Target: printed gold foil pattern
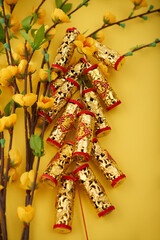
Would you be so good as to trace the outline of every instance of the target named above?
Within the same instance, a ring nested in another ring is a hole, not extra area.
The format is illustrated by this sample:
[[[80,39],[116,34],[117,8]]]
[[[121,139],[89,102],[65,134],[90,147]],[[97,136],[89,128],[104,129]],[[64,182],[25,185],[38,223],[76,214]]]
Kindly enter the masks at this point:
[[[57,50],[57,53],[55,57],[54,61],[52,65],[52,69],[55,71],[60,72],[66,72],[66,67],[68,66],[69,62],[70,61],[74,51],[75,47],[74,43],[73,43],[76,39],[79,33],[76,28],[69,28],[71,29],[67,29],[61,44],[60,45]]]
[[[94,52],[94,56],[99,60],[104,62],[105,64],[114,68],[116,69],[114,70],[119,70],[121,67],[124,61],[124,56],[122,56],[117,52],[96,41],[96,51]]]
[[[91,66],[83,72],[87,74],[88,78],[91,82],[93,86],[97,92],[100,98],[102,99],[106,106],[106,108],[108,111],[121,103],[122,102],[118,99],[116,94],[108,83],[107,81],[101,72],[97,64]]]
[[[90,158],[93,137],[95,124],[95,116],[92,112],[88,111],[81,111],[79,114],[78,122],[75,139],[76,139],[75,146],[75,150],[73,154],[73,158],[76,160],[83,161],[88,161]]]
[[[91,88],[86,88],[82,93],[83,99],[87,106],[90,111],[94,113],[96,117],[95,132],[98,137],[104,136],[103,135],[107,132],[105,131],[111,130],[111,129],[104,114],[104,112],[99,99],[95,92],[95,90]]]
[[[70,142],[65,142],[64,144],[59,150],[53,158],[48,165],[46,170],[44,172],[41,177],[41,180],[46,182],[52,186],[58,185],[57,184],[58,182],[64,174],[69,165],[72,161],[72,155],[74,147],[74,143]]]
[[[81,185],[82,185],[86,192],[92,204],[97,211],[98,212],[98,216],[100,217],[108,213],[114,209],[108,197],[105,192],[104,188],[95,176],[88,164],[83,164],[78,163],[77,166],[78,166],[74,172],[74,175],[79,178],[78,179]]]
[[[66,175],[62,177],[58,185],[57,195],[55,209],[56,207],[56,216],[55,225],[52,227],[58,232],[63,233],[67,233],[71,231],[72,229],[72,219],[74,202],[75,194],[75,183],[73,177]]]
[[[59,147],[60,146],[63,144],[64,140],[64,139],[66,135],[72,128],[77,117],[77,114],[83,109],[83,105],[79,102],[73,99],[70,99],[62,115],[58,120],[53,129],[48,139],[47,140],[48,143],[51,143]]]
[[[119,168],[117,164],[110,155],[107,150],[103,149],[102,148],[99,143],[97,139],[94,139],[93,142],[92,155],[92,159],[93,159],[95,163],[99,168],[106,178],[108,180],[112,183],[111,184],[112,187],[116,185],[123,179],[125,178],[125,176]]]

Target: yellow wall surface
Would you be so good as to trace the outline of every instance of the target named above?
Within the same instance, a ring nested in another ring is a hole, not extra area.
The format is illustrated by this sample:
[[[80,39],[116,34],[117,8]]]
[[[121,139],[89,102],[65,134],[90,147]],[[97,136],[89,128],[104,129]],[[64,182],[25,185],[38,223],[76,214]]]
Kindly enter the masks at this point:
[[[160,216],[160,153],[160,83],[159,79],[160,71],[160,45],[135,52],[133,56],[127,57],[125,63],[119,72],[110,68],[111,77],[108,80],[120,99],[122,104],[105,114],[112,128],[111,132],[106,136],[99,139],[102,146],[108,150],[111,155],[116,161],[127,177],[125,181],[114,190],[91,161],[91,166],[97,177],[104,187],[115,208],[113,212],[103,217],[99,218],[95,210],[90,203],[86,194],[80,190],[89,239],[90,240],[160,240],[160,234],[159,222]],[[33,204],[35,211],[35,217],[31,223],[30,232],[30,240],[76,240],[81,240],[86,239],[79,201],[77,193],[75,199],[72,232],[65,235],[56,233],[52,228],[55,220],[55,206],[56,188],[52,189],[41,183],[39,189],[36,193]],[[128,17],[132,9],[133,5],[130,0],[91,0],[88,7],[84,7],[75,13],[71,19],[71,23],[57,26],[57,33],[53,41],[49,50],[51,61],[54,59],[56,48],[60,43],[66,28],[74,26],[81,32],[88,30],[88,34],[98,28],[102,23],[103,14],[108,10],[114,14],[118,20]],[[105,37],[104,44],[124,55],[130,48],[140,44],[153,42],[156,38],[160,38],[160,17],[159,13],[149,14],[147,22],[139,18],[126,22],[126,27],[122,28],[116,25],[104,30]],[[9,240],[16,240],[20,239],[23,227],[16,215],[17,206],[24,205],[25,195],[24,191],[19,186],[19,181],[8,185],[7,198],[7,220]],[[18,146],[23,158],[23,162],[18,170],[20,174],[25,171],[25,159],[24,126],[23,112],[20,108],[17,112],[18,116],[18,121],[15,127],[15,133],[13,145]],[[14,11],[21,21],[26,16],[30,14],[33,5],[35,6],[40,2],[37,0],[19,0]],[[55,148],[45,143],[45,155],[41,160],[39,174],[42,174],[47,164],[56,152]],[[43,6],[47,12],[47,23],[51,24],[50,15],[55,6],[54,0],[47,0]],[[148,0],[148,5],[153,4],[155,8],[160,8],[160,3],[158,0]],[[32,60],[40,64],[38,52]],[[46,140],[53,126],[47,129],[44,140]],[[75,0],[69,1],[73,3],[73,9],[81,1]],[[147,8],[140,8],[135,14],[147,11]],[[5,100],[7,102],[11,95],[7,90],[3,90],[8,94]],[[16,51],[16,40],[12,40],[13,47]],[[0,101],[3,106],[4,95],[0,97]],[[0,65],[3,66],[3,60]]]

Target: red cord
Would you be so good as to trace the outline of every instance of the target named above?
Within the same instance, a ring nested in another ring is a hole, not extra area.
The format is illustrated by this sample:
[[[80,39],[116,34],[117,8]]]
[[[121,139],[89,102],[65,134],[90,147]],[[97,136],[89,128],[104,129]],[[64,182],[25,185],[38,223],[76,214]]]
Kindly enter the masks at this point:
[[[76,182],[78,193],[79,199],[81,210],[83,221],[86,235],[86,239],[89,240],[87,230],[85,219],[82,205],[80,193],[79,189],[79,185],[77,180],[76,178]]]

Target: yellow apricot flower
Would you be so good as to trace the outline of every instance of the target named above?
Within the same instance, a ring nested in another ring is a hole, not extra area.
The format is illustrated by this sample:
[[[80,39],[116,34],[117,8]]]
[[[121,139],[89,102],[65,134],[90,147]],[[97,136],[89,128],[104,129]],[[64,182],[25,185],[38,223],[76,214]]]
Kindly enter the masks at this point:
[[[43,68],[45,69],[40,69],[39,72],[39,77],[41,81],[41,82],[45,82],[48,81],[48,76],[47,67]],[[52,71],[51,74],[51,81],[54,81],[58,76],[56,72]]]
[[[10,160],[10,167],[15,168],[19,166],[22,161],[22,157],[17,149],[12,148],[9,152]]]
[[[24,79],[25,75],[25,70],[27,65],[27,61],[26,59],[22,59],[19,64],[18,67],[17,71],[18,75],[17,73],[17,77],[20,81],[20,79]],[[33,74],[36,70],[36,64],[32,62],[30,62],[28,68],[28,73],[29,75]]]
[[[46,111],[51,110],[49,109],[53,106],[54,100],[51,96],[50,98],[45,96],[41,95],[39,101],[37,103],[38,108],[43,109],[41,110]]]
[[[38,11],[37,16],[37,23],[41,25],[42,24],[44,23],[46,15],[46,11],[44,9],[40,8]],[[32,9],[32,13],[34,13],[36,9],[34,6]]]
[[[14,128],[12,127],[16,124],[17,116],[16,114],[10,114],[12,115],[5,117],[7,116],[3,116],[0,120],[0,130],[4,131],[2,130],[4,129],[9,129]]]
[[[104,39],[104,35],[102,30],[100,31],[99,31],[95,34],[96,38],[96,39],[98,42],[102,42]]]
[[[23,42],[19,44],[17,48],[17,52],[21,57],[23,60],[25,57],[25,43]],[[29,43],[27,42],[26,46],[27,50],[27,52],[28,58],[31,53],[32,49]]]
[[[5,68],[2,68],[0,71],[0,83],[1,85],[6,87],[12,85],[13,80],[17,73],[17,66],[9,66]]]
[[[80,34],[76,37],[78,38],[74,41],[74,43],[80,50],[87,55],[92,55],[93,53],[96,49],[95,44],[95,40],[93,38],[89,37],[85,38],[86,37],[82,34]]]
[[[11,26],[10,29],[13,30],[11,31],[15,33],[16,32],[20,29],[20,23],[17,16],[15,15],[11,15],[9,19],[9,22]]]
[[[29,93],[25,95],[19,94],[17,94],[13,95],[12,99],[17,103],[21,105],[23,107],[29,107],[33,105],[36,101],[37,99],[37,95],[33,93]]]
[[[54,22],[61,21],[63,23],[69,23],[70,21],[69,17],[66,15],[64,11],[58,8],[55,8],[51,16],[51,17],[53,21]]]
[[[5,188],[1,185],[0,186],[0,191],[3,189]]]
[[[31,75],[35,72],[37,67],[35,63],[31,62],[30,61],[28,68],[28,74]]]
[[[34,212],[35,212],[33,207],[30,205],[26,205],[28,206],[19,206],[17,209],[17,215],[21,222],[24,222],[22,223],[27,224],[31,222],[34,216]]]
[[[18,0],[5,0],[5,2],[9,5],[13,5],[11,4],[15,5],[16,4]]]
[[[33,170],[28,171],[30,172],[25,172],[21,175],[20,179],[21,185],[22,188],[26,190],[30,190],[32,189],[35,175],[35,170],[31,169]],[[38,187],[38,180],[37,178],[36,187],[37,189]]]
[[[131,3],[132,1],[136,8],[137,7],[144,7],[148,6],[147,2],[144,0],[131,0]]]
[[[10,168],[8,172],[9,183],[13,182],[17,180],[19,175],[15,168]],[[7,169],[4,169],[4,173],[6,170]]]
[[[106,24],[112,24],[112,23],[116,22],[116,18],[113,14],[108,11],[107,10],[104,16],[104,20]]]
[[[100,62],[98,65],[100,69],[105,76],[106,77],[108,78],[110,75],[111,74],[107,71],[109,70],[107,66],[104,64],[102,63],[104,62]]]
[[[14,63],[14,64],[18,65],[20,61],[20,55],[15,52],[13,52],[12,55]]]

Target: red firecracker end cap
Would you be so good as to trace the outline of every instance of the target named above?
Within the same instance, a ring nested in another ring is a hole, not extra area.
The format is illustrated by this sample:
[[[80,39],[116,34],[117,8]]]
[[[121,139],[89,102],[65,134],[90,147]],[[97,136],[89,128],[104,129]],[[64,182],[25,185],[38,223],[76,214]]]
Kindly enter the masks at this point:
[[[111,127],[108,126],[108,127],[103,128],[96,131],[96,135],[98,138],[98,135],[105,132],[106,131],[111,130]]]
[[[83,114],[87,114],[93,116],[96,120],[96,117],[94,113],[90,111],[86,110],[83,110],[85,111],[80,111],[82,112],[78,113],[78,117]]]
[[[87,93],[93,91],[91,92],[95,92],[95,89],[91,88],[89,88],[85,90],[83,92],[82,90],[82,95],[86,94]]]
[[[115,209],[115,207],[114,206],[110,206],[110,207],[103,211],[98,214],[99,217],[104,216],[104,215],[109,213]]]
[[[92,143],[98,142],[98,139],[96,138],[95,137],[92,141]]]
[[[122,67],[121,66],[123,63],[125,59],[124,56],[120,56],[122,57],[118,58],[115,64],[114,69],[116,70],[118,70]]]
[[[85,70],[84,69],[84,74],[87,74],[89,71],[94,69],[98,67],[98,64],[95,64],[91,66]]]
[[[47,138],[46,142],[47,140],[47,142],[52,144],[58,147],[59,148],[61,148],[62,145],[58,142],[54,140],[50,139],[52,138]]]
[[[51,124],[52,123],[52,119],[47,115],[46,116],[46,120]],[[43,111],[39,111],[38,114],[43,117],[45,116],[45,113]]]
[[[47,174],[43,174],[41,177],[41,179],[44,178],[44,180],[49,180],[53,182],[53,184],[54,182],[56,186],[58,184],[57,180],[53,177]]]
[[[87,62],[84,58],[80,58],[80,60],[84,62],[86,65],[87,63]]]
[[[66,80],[72,83],[79,89],[80,87],[79,83],[74,80],[75,79],[70,78],[66,78]]]
[[[69,225],[61,224],[56,224],[53,226],[53,230],[54,228],[57,232],[62,233],[69,233],[72,229]]]
[[[107,112],[108,111],[112,109],[122,103],[121,102],[119,99],[117,102],[107,108]]]
[[[79,155],[84,157],[86,161],[89,161],[90,159],[90,155],[88,153],[80,152],[75,152],[74,151],[73,156],[75,156]]]
[[[76,145],[75,144],[75,143],[71,141],[66,141],[66,143],[65,141],[63,145],[66,144]]]
[[[89,165],[88,163],[86,164],[84,164],[80,166],[74,170],[73,174],[75,174],[83,169],[90,166]]]
[[[113,187],[118,183],[120,183],[118,182],[122,180],[122,179],[126,178],[125,174],[123,174],[113,180],[111,186]]]
[[[51,68],[58,68],[59,69],[65,73],[68,72],[66,71],[68,70],[63,67],[57,64],[52,64]]]
[[[77,104],[82,110],[84,108],[83,104],[78,101],[74,99],[70,99],[69,102]]]
[[[72,176],[66,175],[61,178],[64,179],[75,181],[75,180]]]

